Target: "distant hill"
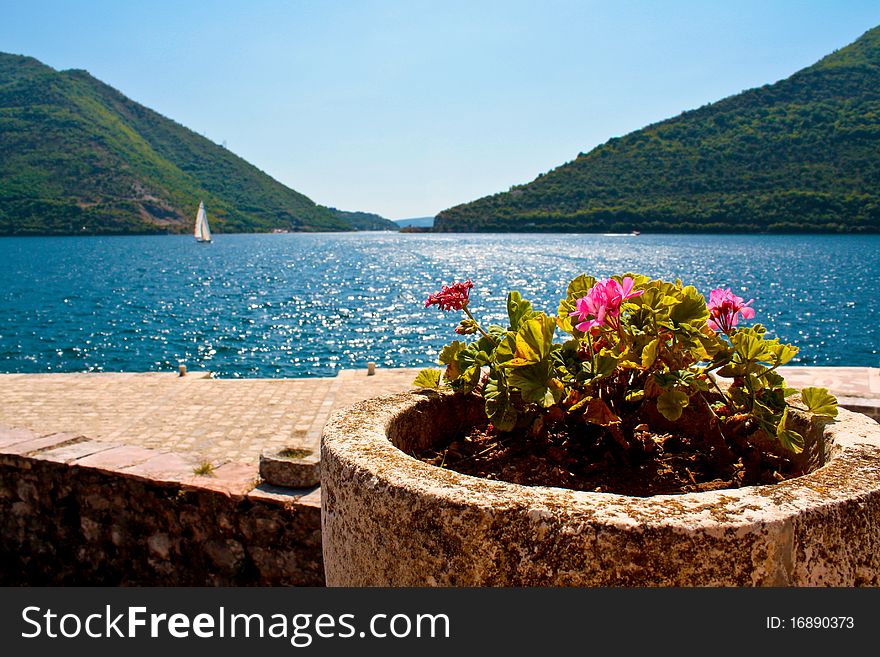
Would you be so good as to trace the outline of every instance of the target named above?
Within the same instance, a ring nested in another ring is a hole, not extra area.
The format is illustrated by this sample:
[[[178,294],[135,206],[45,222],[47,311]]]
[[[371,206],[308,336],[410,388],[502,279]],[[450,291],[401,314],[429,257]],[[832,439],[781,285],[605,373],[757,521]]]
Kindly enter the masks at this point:
[[[354,230],[365,231],[380,231],[387,230],[396,231],[401,227],[395,222],[376,214],[364,212],[339,210],[335,208],[329,208],[331,212],[340,219],[349,223]]]
[[[350,230],[350,223],[277,181],[228,150],[141,105],[81,70],[57,71],[32,58],[0,53],[0,234],[56,234],[190,232],[200,198],[206,202],[212,229],[218,232]]]
[[[402,228],[405,227],[415,227],[419,228],[432,227],[434,224],[434,219],[433,215],[428,217],[421,217],[405,219],[394,220],[396,224]]]
[[[798,232],[877,232],[880,228],[880,28],[874,28],[850,45],[781,81],[745,92],[611,140],[527,184],[440,212],[435,223],[435,231],[647,231]]]

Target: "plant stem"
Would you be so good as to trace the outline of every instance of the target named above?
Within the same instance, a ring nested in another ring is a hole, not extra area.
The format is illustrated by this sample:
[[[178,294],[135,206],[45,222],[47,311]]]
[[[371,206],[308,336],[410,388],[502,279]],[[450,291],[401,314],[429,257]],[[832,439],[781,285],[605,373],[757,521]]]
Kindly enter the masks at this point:
[[[461,308],[466,314],[474,323],[479,332],[483,334],[486,337],[491,337],[481,326],[470,311],[466,304]]]
[[[590,351],[591,359],[591,374],[595,379],[596,373],[596,356],[592,340],[591,333],[588,331],[586,334]]]

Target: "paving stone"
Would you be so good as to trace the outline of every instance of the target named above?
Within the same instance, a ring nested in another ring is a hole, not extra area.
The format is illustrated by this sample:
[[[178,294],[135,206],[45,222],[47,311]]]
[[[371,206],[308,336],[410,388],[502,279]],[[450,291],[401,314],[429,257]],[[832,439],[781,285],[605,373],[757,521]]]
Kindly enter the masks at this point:
[[[49,448],[73,442],[82,439],[75,434],[63,433],[59,432],[39,437],[5,446],[2,450],[3,454],[18,455],[25,455]]]
[[[337,378],[284,379],[214,379],[207,373],[189,373],[183,378],[174,373],[81,373],[0,375],[0,425],[19,428],[15,430],[0,430],[0,446],[30,439],[28,429],[40,435],[61,431],[80,434],[92,440],[118,443],[180,454],[196,463],[205,462],[222,463],[233,460],[252,465],[255,473],[262,450],[312,446],[319,440],[321,428],[332,410],[368,397],[406,390],[415,376],[412,370],[378,370],[376,376],[366,377],[366,371],[345,371]]]
[[[122,445],[78,459],[73,463],[79,466],[97,468],[113,471],[122,471],[131,466],[145,461],[156,455],[156,451],[133,445]]]
[[[54,448],[37,453],[34,457],[43,460],[53,461],[59,463],[71,463],[79,459],[116,447],[121,446],[117,443],[99,441],[83,440],[83,441]]]
[[[314,490],[303,496],[298,501],[298,503],[303,506],[309,506],[317,508],[320,508],[321,504],[321,492],[320,487],[316,487]]]
[[[0,450],[7,446],[35,439],[40,435],[28,429],[16,428],[12,428],[0,427]]]
[[[125,473],[159,481],[179,482],[192,476],[194,466],[191,460],[174,453],[160,453],[138,464],[125,468]]]
[[[210,474],[202,475],[194,475],[184,481],[191,486],[237,496],[244,495],[254,488],[258,482],[258,474],[256,466],[242,463],[227,463],[214,469]]]

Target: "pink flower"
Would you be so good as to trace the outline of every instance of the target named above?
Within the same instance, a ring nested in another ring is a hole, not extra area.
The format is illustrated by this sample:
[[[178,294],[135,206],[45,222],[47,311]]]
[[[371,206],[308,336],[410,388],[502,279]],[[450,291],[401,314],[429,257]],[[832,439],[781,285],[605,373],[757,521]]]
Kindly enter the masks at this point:
[[[448,286],[443,285],[440,291],[430,295],[426,301],[425,306],[437,305],[442,311],[456,310],[460,310],[468,304],[469,298],[469,290],[475,286],[469,278],[466,282],[454,283]]]
[[[575,326],[580,331],[586,332],[596,326],[603,326],[610,317],[609,324],[615,325],[623,301],[643,294],[643,290],[633,291],[634,281],[631,277],[624,277],[621,282],[611,278],[598,282],[588,291],[587,295],[576,301],[576,310],[569,315],[575,316],[582,322]]]
[[[752,319],[755,315],[755,310],[749,306],[755,299],[744,302],[743,298],[733,294],[730,288],[726,290],[719,288],[710,291],[710,299],[707,305],[710,315],[707,324],[712,330],[720,330],[727,333],[737,325],[739,314],[745,319]]]

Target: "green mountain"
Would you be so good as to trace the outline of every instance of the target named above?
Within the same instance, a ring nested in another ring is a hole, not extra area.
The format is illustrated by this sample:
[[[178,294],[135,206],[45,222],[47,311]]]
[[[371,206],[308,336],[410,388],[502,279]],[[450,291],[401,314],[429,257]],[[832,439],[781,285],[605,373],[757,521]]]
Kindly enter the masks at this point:
[[[200,198],[205,202],[215,232],[349,230],[350,224],[296,191],[291,190],[228,150],[141,105],[81,70],[56,71],[32,58],[0,53],[0,234],[56,234],[190,232]]]
[[[880,29],[876,27],[848,46],[779,82],[747,91],[609,141],[528,183],[439,213],[434,230],[443,231],[646,231],[792,232],[797,231],[846,232],[877,232],[880,228]]]
[[[397,231],[401,228],[398,224],[377,214],[364,212],[339,210],[335,208],[329,208],[334,215],[350,224],[354,230],[363,231]]]

